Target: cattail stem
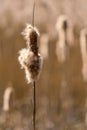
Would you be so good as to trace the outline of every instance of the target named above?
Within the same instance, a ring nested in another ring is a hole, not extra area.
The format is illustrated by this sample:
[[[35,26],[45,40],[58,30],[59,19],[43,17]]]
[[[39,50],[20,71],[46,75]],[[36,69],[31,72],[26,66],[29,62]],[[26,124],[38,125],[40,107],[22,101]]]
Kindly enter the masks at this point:
[[[35,8],[35,0],[34,0],[33,7],[33,11],[32,22],[33,28],[34,26],[34,20]]]
[[[34,80],[34,82],[33,86],[34,84],[33,89],[33,104],[34,102],[33,109],[33,129],[36,130],[36,84]]]

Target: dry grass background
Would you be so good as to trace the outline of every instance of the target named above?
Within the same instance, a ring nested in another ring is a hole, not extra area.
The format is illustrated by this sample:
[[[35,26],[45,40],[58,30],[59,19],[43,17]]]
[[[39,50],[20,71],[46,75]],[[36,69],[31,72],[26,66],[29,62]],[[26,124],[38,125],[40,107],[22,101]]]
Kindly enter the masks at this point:
[[[36,4],[35,19],[35,24],[39,29],[42,36],[45,32],[49,37],[48,50],[48,54],[49,52],[48,58],[44,60],[44,63],[40,79],[37,84],[37,129],[40,130],[86,130],[86,104],[85,106],[87,92],[86,88],[87,84],[83,80],[81,72],[82,63],[80,49],[80,43],[79,39],[80,35],[80,31],[82,28],[87,26],[87,9],[86,5],[87,1],[85,0],[81,1],[81,0],[50,0],[51,1],[43,0],[37,0]],[[25,28],[25,23],[32,23],[32,11],[33,1],[27,0],[14,0],[16,1],[8,0],[0,0],[0,130],[32,130],[32,106],[33,108],[32,99],[32,85],[27,85],[25,80],[24,71],[21,70],[17,59],[18,55],[18,51],[25,46],[25,42],[23,38],[20,33]],[[67,15],[72,23],[74,28],[74,46],[70,48],[69,53],[69,58],[64,64],[60,64],[57,59],[55,52],[56,47],[56,43],[58,39],[57,32],[55,26],[57,18],[62,14]],[[3,98],[3,94],[10,81],[14,89],[14,95],[13,104],[9,112],[5,112],[2,110]]]

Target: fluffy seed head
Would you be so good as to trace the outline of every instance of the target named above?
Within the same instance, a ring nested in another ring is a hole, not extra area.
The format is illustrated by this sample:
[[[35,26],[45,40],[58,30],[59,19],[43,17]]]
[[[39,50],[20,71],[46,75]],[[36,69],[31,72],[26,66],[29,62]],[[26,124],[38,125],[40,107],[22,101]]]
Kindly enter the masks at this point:
[[[65,15],[61,15],[63,16],[58,17],[56,27],[56,28],[59,32],[59,29],[63,29],[66,30],[68,25],[68,20],[66,16]]]
[[[42,67],[42,58],[38,52],[38,46],[37,41],[39,34],[36,28],[31,26],[31,25],[28,24],[23,33],[22,33],[25,37],[25,38],[27,41],[27,49],[25,48],[19,51],[19,55],[18,59],[20,64],[21,64],[21,68],[23,68],[25,70],[26,78],[28,82],[29,83],[37,80]]]
[[[26,78],[29,84],[31,80],[32,81],[36,81],[38,79],[42,66],[42,59],[40,55],[40,54],[37,56],[35,56],[33,57],[31,63],[30,61],[30,65],[27,61],[26,66],[27,68],[25,70],[26,74]]]
[[[33,34],[34,31],[35,36],[39,36],[40,35],[39,32],[36,27],[31,26],[33,25],[27,24],[26,23],[26,28],[24,30],[21,34],[23,35],[26,40],[29,40],[30,38]]]
[[[24,38],[28,41],[26,43],[28,48],[30,48],[30,50],[34,52],[36,56],[38,53],[38,47],[37,42],[39,34],[38,30],[34,27],[33,27],[29,24],[28,23],[25,29],[22,33],[24,36]]]
[[[5,90],[4,92],[3,99],[3,110],[5,111],[9,111],[12,104],[12,100],[13,92],[13,87],[9,85]]]
[[[21,63],[21,68],[25,69],[26,78],[28,82],[29,83],[34,81],[38,79],[42,66],[42,58],[38,52],[38,55],[36,55],[31,51],[30,51],[27,49],[23,49],[18,53],[20,54],[18,58],[20,65]]]
[[[68,26],[67,19],[68,18],[64,15],[63,15],[61,16],[57,19],[57,21],[56,28],[58,32],[58,34],[59,40],[57,41],[56,48],[56,54],[59,62],[63,63],[64,61],[65,63],[66,57],[66,53],[67,39],[67,31],[66,31]]]

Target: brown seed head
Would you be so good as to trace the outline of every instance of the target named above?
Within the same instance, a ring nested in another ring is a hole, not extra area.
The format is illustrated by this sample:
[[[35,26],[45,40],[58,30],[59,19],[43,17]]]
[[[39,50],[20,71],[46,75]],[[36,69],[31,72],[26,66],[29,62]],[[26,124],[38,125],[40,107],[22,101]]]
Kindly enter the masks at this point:
[[[31,26],[32,25],[27,25],[27,26],[24,32],[23,31],[23,36],[24,34],[26,41],[27,39],[27,49],[25,48],[20,51],[19,50],[19,55],[18,59],[20,64],[21,64],[21,68],[23,68],[25,70],[26,78],[28,82],[29,83],[37,80],[39,76],[42,66],[42,58],[38,52],[38,48],[37,41],[39,34],[36,28]]]
[[[36,55],[38,55],[38,47],[37,42],[39,34],[38,30],[34,27],[33,27],[29,24],[28,23],[25,29],[22,33],[24,36],[24,38],[28,41],[26,43],[28,48],[30,48],[30,52],[31,51]]]

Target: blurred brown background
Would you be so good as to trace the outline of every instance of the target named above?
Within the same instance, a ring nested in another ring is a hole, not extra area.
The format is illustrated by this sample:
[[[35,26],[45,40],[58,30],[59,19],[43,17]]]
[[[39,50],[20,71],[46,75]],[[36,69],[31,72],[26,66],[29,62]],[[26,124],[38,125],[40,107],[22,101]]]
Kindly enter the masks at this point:
[[[41,36],[38,44],[41,46],[41,44],[45,44],[47,41],[48,48],[44,59],[43,68],[41,73],[40,78],[37,83],[37,126],[36,124],[37,130],[86,130],[87,117],[86,108],[87,110],[87,105],[86,97],[87,99],[86,81],[84,81],[82,73],[82,63],[80,47],[80,32],[83,28],[87,26],[87,0],[48,0],[50,1],[44,0],[36,0],[35,17],[35,25],[39,30]],[[24,70],[21,70],[18,61],[18,51],[22,48],[26,47],[25,41],[21,33],[25,27],[26,23],[32,24],[32,18],[33,0],[14,0],[16,1],[8,0],[0,0],[0,130],[32,130],[32,114],[33,108],[32,95],[33,93],[32,88],[32,84],[28,85],[25,78]],[[62,14],[67,16],[72,24],[73,32],[73,45],[68,48],[68,59],[67,56],[65,62],[61,63],[58,61],[56,53],[56,45],[59,39],[58,34],[56,27],[57,18],[61,16]],[[9,85],[13,87],[13,95],[10,102],[10,107],[8,111],[3,111],[3,96],[6,89]],[[45,52],[46,47],[41,51]],[[46,36],[42,38],[43,34]]]

